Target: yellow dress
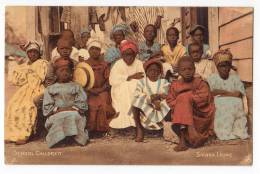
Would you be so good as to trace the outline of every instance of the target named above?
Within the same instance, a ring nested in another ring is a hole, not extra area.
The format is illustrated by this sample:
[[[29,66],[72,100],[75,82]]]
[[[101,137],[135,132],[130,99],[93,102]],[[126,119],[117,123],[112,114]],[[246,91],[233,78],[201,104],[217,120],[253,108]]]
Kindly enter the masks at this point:
[[[166,61],[168,63],[174,66],[177,66],[177,63],[180,58],[186,54],[186,49],[183,45],[179,44],[178,43],[172,51],[170,47],[167,43],[167,45],[164,45],[161,49],[163,53],[164,57],[164,58]]]
[[[14,73],[12,78],[12,82],[17,85],[22,86],[15,93],[8,103],[5,116],[5,140],[15,142],[21,140],[27,140],[34,131],[37,114],[37,109],[33,101],[35,97],[43,94],[44,90],[43,82],[45,78],[47,72],[48,62],[42,59],[39,59],[30,65],[25,65],[21,67],[16,69]]]

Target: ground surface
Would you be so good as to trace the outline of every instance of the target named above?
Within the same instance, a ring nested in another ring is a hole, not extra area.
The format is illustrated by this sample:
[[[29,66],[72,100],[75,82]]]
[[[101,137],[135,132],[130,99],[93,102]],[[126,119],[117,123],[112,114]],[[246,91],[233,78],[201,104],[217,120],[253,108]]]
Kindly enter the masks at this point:
[[[150,137],[146,138],[144,143],[137,143],[132,140],[132,136],[122,137],[123,136],[115,138],[92,139],[89,144],[83,147],[75,146],[55,148],[53,149],[48,149],[47,145],[44,139],[39,139],[28,143],[24,145],[5,144],[5,163],[8,164],[106,164],[113,165],[117,164],[140,165],[174,165],[172,164],[178,165],[182,164],[193,165],[245,165],[252,163],[252,141],[251,139],[244,141],[238,141],[220,142],[216,144],[212,144],[196,149],[190,149],[184,152],[174,152],[173,147],[176,145],[171,142],[164,141],[163,138],[157,137]],[[6,104],[17,88],[13,86],[10,83],[6,82],[5,87],[6,98],[5,99]],[[252,89],[250,93],[252,97]]]

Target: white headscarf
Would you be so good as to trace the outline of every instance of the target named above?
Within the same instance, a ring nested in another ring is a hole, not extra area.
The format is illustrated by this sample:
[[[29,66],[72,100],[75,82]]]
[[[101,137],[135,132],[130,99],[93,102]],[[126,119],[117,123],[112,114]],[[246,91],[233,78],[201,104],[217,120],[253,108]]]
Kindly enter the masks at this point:
[[[101,53],[104,53],[103,43],[98,39],[92,38],[90,38],[87,43],[87,49],[88,51],[91,47],[95,46],[93,47],[97,47],[101,49]]]

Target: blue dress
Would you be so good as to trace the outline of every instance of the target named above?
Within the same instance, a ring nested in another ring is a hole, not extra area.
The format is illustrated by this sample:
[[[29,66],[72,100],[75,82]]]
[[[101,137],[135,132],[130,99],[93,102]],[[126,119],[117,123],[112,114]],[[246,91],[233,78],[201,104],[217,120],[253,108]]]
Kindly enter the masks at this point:
[[[235,97],[228,97],[214,96],[214,100],[216,108],[214,124],[214,130],[217,136],[220,140],[243,139],[248,138],[247,127],[247,119],[244,110],[243,102],[241,98]],[[212,74],[208,79],[208,81],[211,91],[218,89],[232,92],[236,91],[240,91],[245,96],[245,90],[243,84],[240,80],[239,76],[236,74],[230,74],[228,79],[225,80],[220,77],[219,74]]]
[[[160,44],[156,42],[153,43],[152,47],[149,48],[146,44],[146,42],[144,41],[142,42],[140,42],[138,46],[139,48],[139,58],[141,61],[145,61],[145,60],[149,59],[152,54],[160,52],[161,48],[160,49]],[[150,54],[148,51],[149,49],[151,52]]]
[[[46,121],[45,126],[47,128],[48,132],[46,139],[49,148],[62,140],[67,136],[74,136],[75,141],[82,145],[86,145],[88,138],[88,133],[85,129],[86,125],[86,117],[79,114],[78,111],[64,111],[56,113],[57,114],[50,115],[53,111],[58,108],[69,107],[74,107],[84,111],[88,110],[87,103],[87,98],[86,94],[82,88],[79,84],[72,82],[67,83],[56,83],[47,87],[44,93],[43,106],[43,115],[46,116],[51,115]]]

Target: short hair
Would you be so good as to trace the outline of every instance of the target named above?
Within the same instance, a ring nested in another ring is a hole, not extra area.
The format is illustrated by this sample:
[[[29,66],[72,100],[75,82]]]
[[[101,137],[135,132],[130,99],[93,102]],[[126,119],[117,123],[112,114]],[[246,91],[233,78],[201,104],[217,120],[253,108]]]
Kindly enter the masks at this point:
[[[179,30],[175,27],[171,26],[173,27],[169,27],[166,32],[166,36],[168,34],[170,30],[174,30],[179,38]]]
[[[203,53],[203,45],[196,42],[193,42],[189,44],[188,47],[188,52],[190,55],[190,50],[192,46],[198,46]]]
[[[62,31],[60,35],[60,38],[62,38],[63,34],[66,32],[70,32],[72,35],[74,40],[74,34],[72,30],[70,29],[66,29]]]
[[[191,56],[184,56],[180,58],[177,64],[178,68],[179,68],[181,63],[186,62],[191,62],[194,67],[195,67],[194,61]]]
[[[155,25],[151,24],[149,24],[145,26],[144,31],[149,27],[153,27],[155,34],[155,38],[157,35],[157,27],[156,29]]]

